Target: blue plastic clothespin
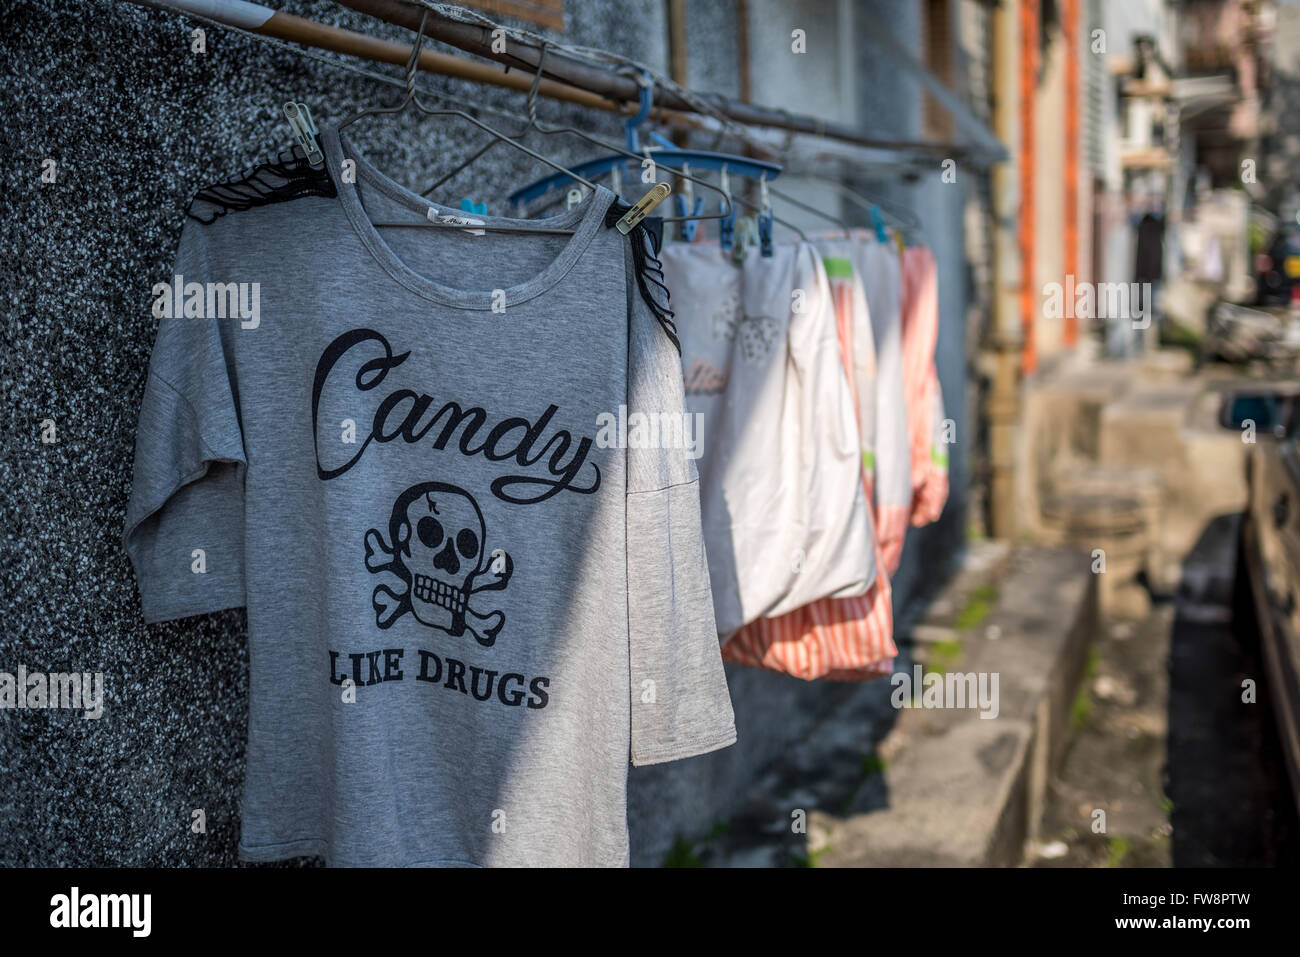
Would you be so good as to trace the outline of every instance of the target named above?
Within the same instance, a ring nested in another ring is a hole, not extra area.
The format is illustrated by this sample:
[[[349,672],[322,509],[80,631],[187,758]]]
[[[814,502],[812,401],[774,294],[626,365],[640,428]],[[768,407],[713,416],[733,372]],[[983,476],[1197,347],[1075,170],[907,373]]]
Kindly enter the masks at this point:
[[[883,244],[887,242],[888,238],[886,233],[885,224],[882,214],[878,206],[873,203],[869,208],[869,212],[873,227],[878,241]]]
[[[728,250],[733,246],[735,234],[735,205],[731,198],[730,186],[725,163],[720,170],[719,187],[725,196],[719,203],[719,213],[726,213],[719,221],[719,244],[721,249]]]
[[[691,216],[698,217],[703,211],[704,201],[702,197],[698,198],[694,197],[693,182],[685,179],[681,192],[674,195],[674,204],[678,217]],[[689,219],[679,223],[680,229],[679,234],[681,241],[689,243],[695,240],[699,224],[697,219]],[[684,163],[682,167],[683,172],[689,176],[690,172],[689,164]]]
[[[487,215],[487,207],[485,202],[481,203],[476,203],[468,198],[461,200],[460,207],[461,210],[469,213],[483,215]]]
[[[760,179],[760,200],[761,210],[757,216],[760,249],[762,258],[771,258],[773,254],[773,216],[766,178],[765,174]]]
[[[695,198],[693,206],[688,210],[686,198],[679,194],[674,197],[677,216],[693,216],[697,217],[702,213],[704,205],[704,199],[700,197]],[[698,220],[691,219],[680,222],[680,236],[681,240],[688,243],[694,241],[699,224]]]

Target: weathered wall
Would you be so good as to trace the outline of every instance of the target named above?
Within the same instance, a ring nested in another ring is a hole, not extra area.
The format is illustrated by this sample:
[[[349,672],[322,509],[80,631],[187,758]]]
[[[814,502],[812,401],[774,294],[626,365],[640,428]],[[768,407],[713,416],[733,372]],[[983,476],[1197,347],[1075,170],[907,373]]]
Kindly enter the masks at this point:
[[[287,143],[279,104],[290,98],[306,100],[321,121],[335,122],[364,105],[394,100],[394,90],[225,31],[208,30],[206,54],[190,52],[192,20],[107,0],[72,9],[51,0],[21,0],[0,15],[6,76],[0,86],[0,134],[4,151],[0,275],[4,303],[0,360],[4,542],[0,558],[0,669],[104,671],[106,716],[92,722],[66,711],[0,714],[0,864],[234,864],[246,726],[247,652],[241,611],[146,627],[141,621],[135,581],[118,541],[128,490],[136,418],[156,322],[150,317],[151,286],[167,276],[189,194]],[[762,766],[792,746],[847,695],[873,695],[883,709],[888,687],[826,685],[731,669],[741,743],[723,753],[633,773],[630,816],[636,864],[657,863],[676,835],[695,835],[726,816]],[[951,414],[965,435],[963,316],[961,253],[961,192],[924,180],[904,191],[882,182],[896,201],[917,203],[942,267],[940,367]],[[480,142],[462,123],[408,118],[357,123],[353,138],[380,167],[418,190]],[[661,0],[568,0],[568,40],[612,49],[666,70],[665,15]],[[691,81],[735,93],[734,3],[691,4]],[[953,554],[961,535],[965,460],[958,447],[952,458],[955,505],[941,524],[910,541],[896,594],[901,604]],[[899,133],[913,111],[870,55],[867,37],[848,44],[822,33],[841,55],[861,54],[855,110],[860,119]],[[771,104],[816,113],[831,80],[775,52],[754,68],[783,79],[764,88]],[[446,195],[491,198],[538,174],[527,159],[500,147],[448,186]],[[396,39],[402,34],[322,0],[295,0],[277,8]],[[427,87],[517,108],[523,98],[441,78],[425,78]],[[620,128],[607,116],[547,106],[548,113],[616,138]],[[767,29],[789,32],[783,17],[751,3],[756,47]],[[582,144],[551,136],[532,145],[570,159],[585,154]],[[190,811],[206,809],[208,834],[190,834]],[[817,3],[806,8],[818,25],[840,4]],[[40,422],[56,422],[58,442],[39,442]],[[916,24],[889,11],[881,16],[904,34]],[[56,161],[57,183],[41,184],[41,163]]]

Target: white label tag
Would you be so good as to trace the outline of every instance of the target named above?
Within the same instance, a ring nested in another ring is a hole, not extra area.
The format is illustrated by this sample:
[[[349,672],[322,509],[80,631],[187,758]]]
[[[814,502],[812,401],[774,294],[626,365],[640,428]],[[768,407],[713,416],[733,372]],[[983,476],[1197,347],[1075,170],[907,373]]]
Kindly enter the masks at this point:
[[[448,214],[438,214],[435,209],[431,208],[427,210],[427,218],[431,221],[461,227],[477,226],[486,225],[484,220]],[[472,235],[480,236],[485,235],[485,230],[479,229],[465,229],[464,231]]]

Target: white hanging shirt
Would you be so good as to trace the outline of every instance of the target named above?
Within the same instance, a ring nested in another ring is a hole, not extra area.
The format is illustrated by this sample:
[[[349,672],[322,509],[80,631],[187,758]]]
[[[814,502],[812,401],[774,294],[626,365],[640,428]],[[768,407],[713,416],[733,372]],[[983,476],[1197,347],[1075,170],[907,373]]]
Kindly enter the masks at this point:
[[[719,633],[725,637],[757,617],[782,615],[822,597],[861,595],[875,578],[875,567],[860,469],[860,444],[852,396],[840,360],[832,298],[821,259],[810,244],[777,245],[770,259],[751,249],[740,268],[714,243],[670,245],[661,256],[682,346],[687,410],[701,415],[702,456],[699,462],[702,520]]]

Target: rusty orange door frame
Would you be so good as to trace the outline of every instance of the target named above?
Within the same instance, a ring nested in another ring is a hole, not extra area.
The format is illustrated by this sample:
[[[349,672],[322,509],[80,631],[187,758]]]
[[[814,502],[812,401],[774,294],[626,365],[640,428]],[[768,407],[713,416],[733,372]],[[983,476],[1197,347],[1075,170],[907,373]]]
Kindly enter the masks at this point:
[[[1065,133],[1064,266],[1066,276],[1074,276],[1077,284],[1078,250],[1079,154],[1081,143],[1079,132],[1079,59],[1078,43],[1079,0],[1063,0],[1062,15],[1062,40],[1065,59]],[[1078,343],[1078,323],[1074,308],[1066,307],[1063,335],[1065,347],[1072,348]]]

